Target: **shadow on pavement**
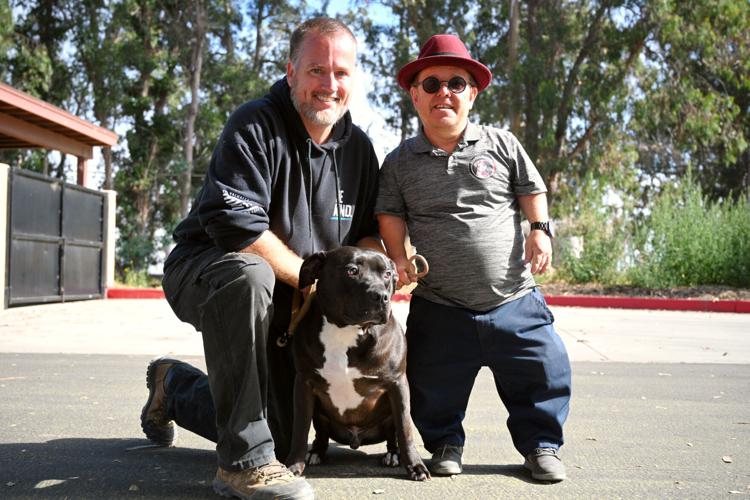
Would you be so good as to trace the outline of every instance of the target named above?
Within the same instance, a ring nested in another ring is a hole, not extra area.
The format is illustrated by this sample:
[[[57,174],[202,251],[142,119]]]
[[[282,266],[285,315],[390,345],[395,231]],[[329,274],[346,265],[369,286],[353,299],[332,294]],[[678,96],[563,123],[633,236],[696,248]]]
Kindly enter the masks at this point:
[[[361,449],[353,450],[345,446],[331,442],[325,460],[321,465],[307,466],[305,470],[305,477],[312,479],[351,478],[368,478],[373,479],[386,478],[409,481],[404,466],[390,467],[381,465],[382,451],[365,451]],[[520,465],[500,465],[464,464],[462,476],[504,476],[508,478],[518,479],[524,482],[534,484],[541,484],[538,482],[532,481],[527,471]],[[423,459],[429,468],[429,453]],[[446,476],[437,476],[437,478],[446,478]]]
[[[215,454],[210,450],[183,448],[146,448],[147,441],[142,439],[101,439],[71,438],[53,440],[42,443],[17,443],[0,445],[0,462],[2,466],[2,483],[3,498],[122,498],[126,497],[171,498],[216,498],[209,483],[215,472]],[[403,467],[390,468],[380,465],[381,453],[371,453],[332,445],[325,464],[306,468],[306,477],[313,479],[347,478],[408,480]],[[528,483],[533,483],[520,465],[465,465],[463,476],[504,476]]]
[[[52,440],[44,443],[17,443],[0,445],[0,462],[2,466],[2,482],[3,498],[111,498],[142,496],[165,498],[215,498],[208,479],[215,473],[215,455],[213,451],[184,448],[156,448],[127,451],[132,447],[147,444],[143,439],[93,439],[73,438]]]

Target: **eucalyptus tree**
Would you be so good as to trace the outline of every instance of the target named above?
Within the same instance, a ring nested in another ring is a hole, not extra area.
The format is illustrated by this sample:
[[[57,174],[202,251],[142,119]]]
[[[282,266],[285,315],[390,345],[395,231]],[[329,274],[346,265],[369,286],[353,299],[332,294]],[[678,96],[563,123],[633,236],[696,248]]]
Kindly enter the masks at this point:
[[[2,55],[0,60],[4,67],[0,72],[5,75],[5,82],[33,96],[77,114],[82,112],[85,102],[84,96],[73,93],[71,69],[63,55],[68,33],[74,23],[74,17],[71,13],[70,2],[66,0],[39,0],[12,7],[7,1],[0,11],[5,18],[10,18],[12,22],[0,31],[8,50]],[[6,152],[3,156],[9,161],[11,155],[20,160],[13,163],[30,169],[53,174],[60,178],[64,178],[65,156],[61,157],[57,165],[49,169],[47,152],[40,150],[21,150]]]
[[[383,0],[378,4],[390,14],[374,19],[369,10],[375,2],[360,6],[347,17],[351,24],[365,36],[366,50],[361,51],[360,57],[365,70],[377,76],[369,93],[370,99],[378,106],[387,111],[385,122],[398,133],[402,140],[414,134],[417,121],[408,92],[403,91],[396,83],[396,73],[404,65],[417,56],[421,45],[433,34],[447,32],[457,34],[469,44],[473,42],[473,35],[468,28],[471,16],[456,15],[457,12],[468,13],[466,3],[455,0],[426,1],[420,0]]]
[[[72,28],[72,39],[76,52],[69,62],[73,68],[74,80],[81,91],[90,97],[89,107],[94,120],[98,125],[108,129],[113,129],[121,112],[120,104],[123,98],[124,72],[123,59],[119,50],[119,41],[122,37],[123,27],[119,24],[120,18],[114,16],[112,7],[115,2],[111,0],[79,0],[76,9],[80,14]],[[113,160],[111,148],[104,148],[103,153],[105,168],[102,185],[103,189],[113,189]]]
[[[388,123],[405,137],[414,133],[415,115],[407,95],[398,90],[394,77],[398,68],[417,56],[420,45],[432,34],[444,32],[455,34],[462,38],[473,55],[490,67],[494,75],[493,85],[480,95],[475,106],[475,114],[485,123],[506,126],[511,123],[511,115],[516,116],[514,129],[545,177],[552,194],[560,188],[565,174],[586,168],[594,152],[600,150],[620,124],[620,119],[628,94],[628,78],[632,76],[652,26],[651,14],[646,1],[632,0],[530,0],[525,2],[481,0],[469,5],[452,0],[437,0],[426,2],[418,0],[396,1],[385,0],[381,2],[393,15],[385,21],[369,18],[365,9],[361,9],[361,25],[370,51],[364,56],[366,65],[374,74],[383,75],[370,95],[377,104],[389,111]]]
[[[688,167],[709,198],[720,200],[750,195],[750,3],[743,1],[696,0],[688,3],[671,0],[653,0],[653,7],[658,20],[658,28],[652,41],[647,46],[648,66],[644,67],[637,81],[642,96],[634,103],[635,115],[633,129],[640,156],[640,166],[648,178],[676,179],[684,176]]]
[[[155,247],[154,236],[162,218],[161,206],[168,202],[174,204],[177,200],[168,180],[175,175],[175,159],[179,154],[179,132],[181,120],[175,105],[180,100],[179,55],[182,43],[173,36],[172,25],[174,18],[171,14],[168,2],[160,0],[124,0],[114,5],[114,15],[121,29],[119,50],[124,68],[123,77],[122,121],[128,128],[125,137],[128,152],[120,157],[114,185],[120,196],[118,201],[120,241],[118,260],[122,268],[145,269]]]
[[[481,0],[477,29],[486,61],[494,72],[497,88],[494,94],[488,94],[496,103],[479,106],[480,113],[487,121],[504,124],[510,122],[509,109],[517,109],[520,116],[517,132],[521,141],[544,175],[552,194],[566,188],[569,181],[592,169],[603,173],[609,168],[622,168],[619,164],[606,161],[614,140],[617,144],[625,131],[627,105],[631,97],[629,84],[639,66],[644,47],[654,27],[653,17],[648,1],[628,0],[611,0],[547,1],[532,0],[520,3],[517,62],[508,65],[509,44],[509,3],[498,4]],[[497,33],[492,24],[503,19],[503,31]]]

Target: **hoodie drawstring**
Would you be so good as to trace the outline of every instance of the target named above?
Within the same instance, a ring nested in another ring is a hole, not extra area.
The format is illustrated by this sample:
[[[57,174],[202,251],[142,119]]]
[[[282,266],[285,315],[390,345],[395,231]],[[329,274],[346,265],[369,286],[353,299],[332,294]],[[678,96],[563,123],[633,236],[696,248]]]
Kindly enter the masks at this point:
[[[308,172],[307,193],[308,215],[308,224],[309,236],[311,247],[311,256],[315,251],[315,244],[313,240],[312,219],[312,175],[313,177],[312,168],[312,139],[308,138],[307,141],[308,146],[307,157]]]
[[[337,149],[335,145],[332,152],[333,156],[334,173],[336,193],[335,193],[337,212],[337,225],[338,231],[337,235],[338,237],[337,241],[342,245],[341,236],[341,217],[342,217],[340,201],[340,194],[339,183],[338,166],[336,156]]]

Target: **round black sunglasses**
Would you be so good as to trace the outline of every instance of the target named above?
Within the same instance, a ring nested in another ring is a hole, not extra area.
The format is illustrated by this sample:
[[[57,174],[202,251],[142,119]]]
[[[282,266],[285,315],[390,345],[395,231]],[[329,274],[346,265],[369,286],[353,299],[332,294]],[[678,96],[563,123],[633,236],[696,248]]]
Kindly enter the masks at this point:
[[[443,83],[447,84],[447,87],[452,93],[457,94],[463,92],[467,85],[467,81],[463,78],[459,76],[456,76],[446,81],[442,81],[431,75],[420,82],[415,82],[413,86],[417,86],[421,85],[424,91],[429,94],[434,94],[440,89]]]

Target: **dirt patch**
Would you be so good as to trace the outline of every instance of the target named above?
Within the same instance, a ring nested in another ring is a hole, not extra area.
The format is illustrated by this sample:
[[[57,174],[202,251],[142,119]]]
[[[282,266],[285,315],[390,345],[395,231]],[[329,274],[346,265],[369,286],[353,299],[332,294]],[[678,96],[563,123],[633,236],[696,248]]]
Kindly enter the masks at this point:
[[[745,289],[722,286],[705,285],[693,287],[678,287],[666,289],[649,289],[632,286],[609,286],[589,284],[546,283],[541,285],[541,291],[546,295],[580,295],[613,296],[643,297],[658,298],[684,298],[706,300],[750,300],[750,289]]]

